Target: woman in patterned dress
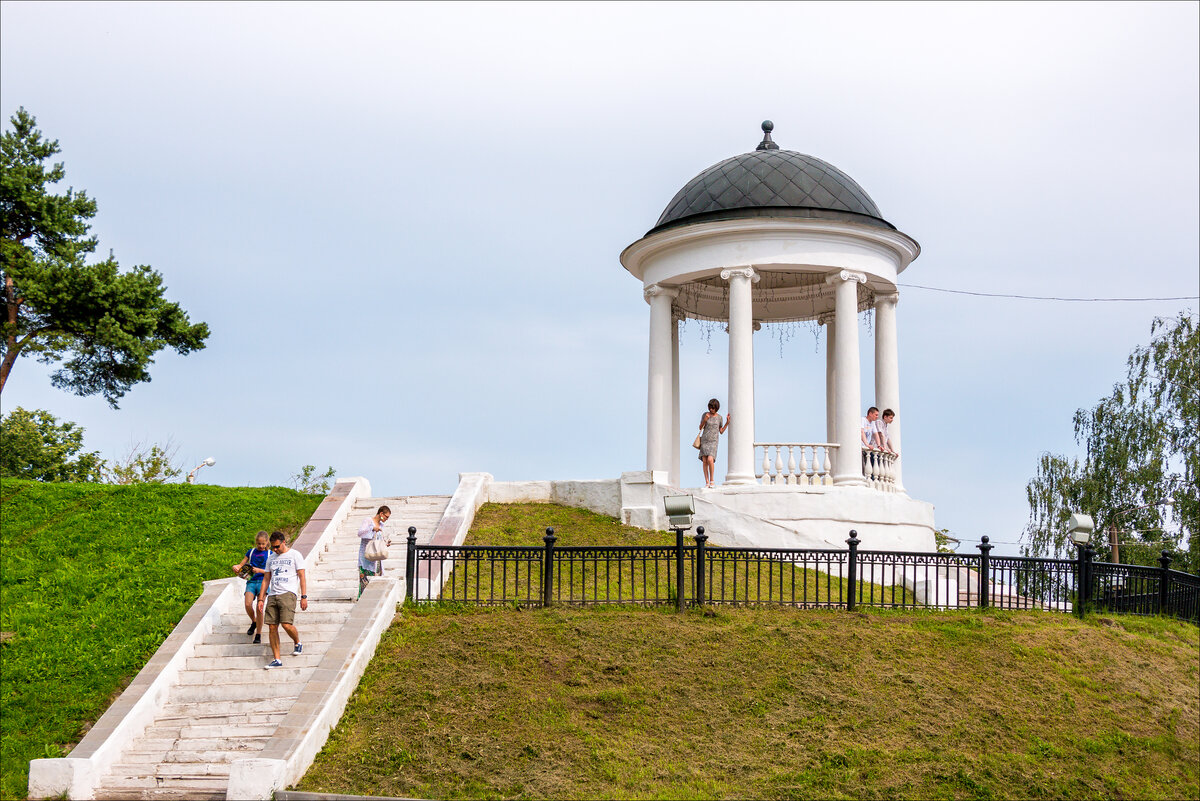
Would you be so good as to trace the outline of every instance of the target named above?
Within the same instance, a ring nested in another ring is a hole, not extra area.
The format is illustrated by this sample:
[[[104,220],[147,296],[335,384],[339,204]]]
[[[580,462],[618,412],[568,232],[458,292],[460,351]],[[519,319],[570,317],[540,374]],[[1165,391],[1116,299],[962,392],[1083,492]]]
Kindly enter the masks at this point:
[[[725,432],[730,422],[731,414],[722,421],[722,417],[718,412],[720,405],[719,401],[713,397],[708,403],[708,409],[702,417],[699,428],[701,433],[701,440],[699,453],[705,480],[705,488],[712,488],[714,483],[715,462],[720,434]]]

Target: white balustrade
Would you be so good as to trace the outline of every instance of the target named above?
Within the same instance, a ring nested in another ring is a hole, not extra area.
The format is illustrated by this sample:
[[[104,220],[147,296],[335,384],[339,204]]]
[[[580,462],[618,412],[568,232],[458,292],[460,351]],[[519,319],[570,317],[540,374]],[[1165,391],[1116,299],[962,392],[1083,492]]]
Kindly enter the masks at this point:
[[[756,450],[755,464],[761,467],[756,476],[763,485],[822,486],[833,486],[833,454],[839,446],[835,443],[753,443]],[[761,448],[761,460],[756,456]]]
[[[837,443],[760,443],[753,443],[756,450],[755,463],[758,467],[757,476],[761,484],[772,486],[832,486],[834,456],[838,447]],[[870,487],[879,491],[896,492],[897,455],[882,451],[862,450],[863,474]]]
[[[864,477],[872,488],[882,491],[891,492],[897,492],[895,477],[896,473],[897,454],[875,450],[862,450]]]

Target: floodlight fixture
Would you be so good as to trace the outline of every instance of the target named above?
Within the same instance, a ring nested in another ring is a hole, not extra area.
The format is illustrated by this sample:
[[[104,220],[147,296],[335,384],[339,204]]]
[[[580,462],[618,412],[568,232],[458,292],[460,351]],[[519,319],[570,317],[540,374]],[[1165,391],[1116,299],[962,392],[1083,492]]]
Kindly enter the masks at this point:
[[[1081,513],[1073,513],[1068,520],[1067,532],[1075,545],[1080,546],[1087,544],[1091,534],[1094,530],[1094,523],[1093,518],[1089,515]]]
[[[668,518],[670,528],[676,530],[690,529],[692,524],[692,517],[695,513],[693,495],[681,495],[679,496],[665,496],[663,500],[666,514]]]

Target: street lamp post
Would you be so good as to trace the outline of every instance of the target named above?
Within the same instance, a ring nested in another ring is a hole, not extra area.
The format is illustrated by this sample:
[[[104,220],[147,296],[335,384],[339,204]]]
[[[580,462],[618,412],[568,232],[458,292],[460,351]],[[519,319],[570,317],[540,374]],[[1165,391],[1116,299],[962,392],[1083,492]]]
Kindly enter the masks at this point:
[[[1088,545],[1091,534],[1094,530],[1094,522],[1090,515],[1079,513],[1073,513],[1068,522],[1067,532],[1078,551],[1077,589],[1076,598],[1076,612],[1081,619],[1084,615],[1090,587],[1089,550]]]
[[[189,484],[194,484],[195,479],[198,472],[202,467],[215,465],[215,459],[212,457],[208,457],[191,471],[186,478],[186,482]]]

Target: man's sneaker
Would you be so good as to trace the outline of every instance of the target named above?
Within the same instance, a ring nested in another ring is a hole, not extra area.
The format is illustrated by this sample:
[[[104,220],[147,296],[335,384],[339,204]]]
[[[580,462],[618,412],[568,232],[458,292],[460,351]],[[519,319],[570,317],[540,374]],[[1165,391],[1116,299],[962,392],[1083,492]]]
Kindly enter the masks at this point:
[[[256,634],[254,637],[253,644],[261,644],[261,635]]]
[[[301,643],[296,643],[293,650],[292,655],[297,656],[302,654],[302,649],[303,647]]]
[[[275,659],[268,663],[265,667],[265,669],[269,669],[284,666],[280,659]]]
[[[254,635],[257,627],[256,623],[252,623],[246,632],[247,635]]]

